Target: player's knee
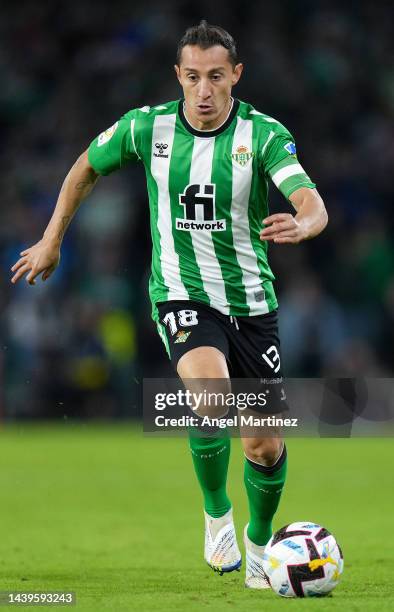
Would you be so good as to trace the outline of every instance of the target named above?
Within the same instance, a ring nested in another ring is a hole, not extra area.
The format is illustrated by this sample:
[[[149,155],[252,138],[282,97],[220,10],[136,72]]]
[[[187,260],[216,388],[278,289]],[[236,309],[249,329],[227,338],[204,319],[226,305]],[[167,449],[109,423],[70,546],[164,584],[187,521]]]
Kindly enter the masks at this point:
[[[229,379],[207,379],[188,380],[187,385],[191,394],[192,399],[191,408],[196,415],[202,417],[217,418],[221,418],[227,415],[229,408],[226,404],[226,399],[227,395],[231,389],[231,385]]]
[[[278,459],[282,448],[282,442],[280,439],[272,438],[260,439],[256,438],[252,438],[244,441],[246,456],[252,461],[268,466],[274,465]]]

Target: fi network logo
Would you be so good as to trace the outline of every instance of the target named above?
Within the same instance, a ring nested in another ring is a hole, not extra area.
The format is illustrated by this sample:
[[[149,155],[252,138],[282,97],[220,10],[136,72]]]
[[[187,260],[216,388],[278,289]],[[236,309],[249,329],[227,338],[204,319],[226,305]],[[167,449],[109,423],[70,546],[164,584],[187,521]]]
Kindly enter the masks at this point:
[[[179,202],[184,208],[184,219],[176,218],[176,227],[178,230],[191,231],[202,231],[206,230],[215,231],[225,231],[226,227],[226,220],[216,220],[215,199],[215,184],[190,184],[185,189],[183,193],[179,195]]]

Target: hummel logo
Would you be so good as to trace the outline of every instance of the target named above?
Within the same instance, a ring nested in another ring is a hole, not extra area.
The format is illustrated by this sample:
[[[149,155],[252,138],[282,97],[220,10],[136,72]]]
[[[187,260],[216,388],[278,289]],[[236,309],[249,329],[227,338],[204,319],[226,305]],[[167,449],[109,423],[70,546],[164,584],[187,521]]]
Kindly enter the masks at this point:
[[[155,152],[154,155],[156,157],[168,158],[168,154],[164,154],[163,152],[168,148],[168,144],[164,143],[155,143],[155,146],[158,151],[158,153]]]

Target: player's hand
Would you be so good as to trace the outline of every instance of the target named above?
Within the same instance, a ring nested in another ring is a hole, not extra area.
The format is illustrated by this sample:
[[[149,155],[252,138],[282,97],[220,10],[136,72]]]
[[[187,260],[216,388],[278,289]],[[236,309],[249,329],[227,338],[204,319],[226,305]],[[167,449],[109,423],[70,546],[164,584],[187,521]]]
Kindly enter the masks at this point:
[[[46,281],[59,264],[60,258],[60,245],[43,239],[36,244],[20,253],[20,258],[10,270],[15,274],[10,281],[14,284],[16,283],[27,274],[26,280],[31,286],[36,284],[35,278],[42,273],[42,280]]]
[[[260,239],[263,240],[272,241],[276,243],[286,243],[297,244],[306,238],[306,236],[301,225],[293,215],[288,213],[277,213],[269,216],[263,220],[263,224],[267,227],[260,231]]]

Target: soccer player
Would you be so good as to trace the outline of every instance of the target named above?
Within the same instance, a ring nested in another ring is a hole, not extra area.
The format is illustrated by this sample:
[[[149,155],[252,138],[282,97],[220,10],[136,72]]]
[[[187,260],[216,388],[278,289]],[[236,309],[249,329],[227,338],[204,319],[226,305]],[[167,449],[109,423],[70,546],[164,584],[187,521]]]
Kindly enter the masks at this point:
[[[14,284],[23,277],[32,285],[39,274],[46,281],[58,265],[63,236],[80,203],[90,192],[98,179],[133,162],[142,162],[145,168],[149,198],[153,247],[152,270],[149,287],[154,319],[173,365],[182,380],[202,379],[259,378],[274,389],[282,384],[277,318],[277,303],[272,282],[274,278],[267,261],[267,243],[295,244],[318,235],[326,226],[327,214],[322,200],[297,158],[294,138],[280,122],[232,96],[232,89],[241,77],[243,66],[238,60],[234,40],[225,30],[202,21],[199,25],[188,29],[179,43],[175,71],[183,92],[183,99],[129,111],[95,139],[70,170],[64,182],[52,217],[40,241],[24,251],[12,270]],[[250,510],[250,520],[244,531],[246,551],[246,587],[262,589],[268,587],[262,568],[264,546],[272,534],[272,520],[278,506],[286,475],[287,459],[286,448],[279,434],[275,436],[242,437],[245,456],[244,479]],[[192,458],[204,500],[205,524],[205,559],[211,567],[221,573],[239,569],[242,562],[234,528],[231,502],[225,489],[230,450],[229,436],[212,434],[204,437],[190,434]],[[268,214],[268,186],[269,178],[293,206],[296,213]],[[263,412],[272,415],[282,411],[280,395],[273,393]]]

